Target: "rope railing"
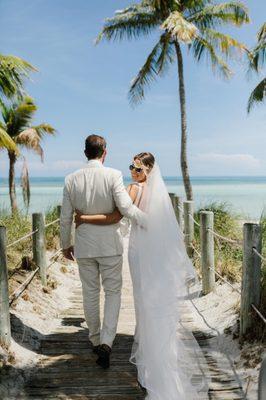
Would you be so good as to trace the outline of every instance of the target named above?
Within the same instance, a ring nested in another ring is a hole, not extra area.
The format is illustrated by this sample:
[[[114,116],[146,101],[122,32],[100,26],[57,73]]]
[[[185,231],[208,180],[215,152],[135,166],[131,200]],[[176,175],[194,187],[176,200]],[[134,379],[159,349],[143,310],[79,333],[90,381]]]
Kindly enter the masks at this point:
[[[44,225],[45,227],[46,228],[60,221],[60,218],[57,219],[51,222]]]
[[[195,252],[198,256],[200,258],[201,258],[201,254],[195,247],[192,243],[190,245]]]
[[[37,267],[15,291],[16,292],[13,292],[9,299],[9,305],[13,305],[12,304],[15,300],[21,296],[21,295],[29,285],[37,273],[40,269],[41,268]],[[51,267],[57,260],[57,257],[61,254],[62,248],[61,248],[53,254],[49,259],[48,261],[54,260],[50,263],[49,265],[48,263],[47,269]]]
[[[240,241],[226,237],[219,234],[213,230],[209,228],[206,229],[209,231],[218,238],[228,242],[232,244],[237,245],[240,247],[244,244],[242,243],[244,242]]]
[[[262,314],[257,308],[254,304],[251,304],[252,307],[257,314],[262,320],[266,325],[266,319]]]
[[[224,241],[238,247],[243,249],[243,260],[245,256],[248,264],[246,268],[254,268],[248,263],[252,262],[246,252],[250,251],[257,255],[264,265],[266,262],[266,258],[258,251],[256,247],[251,248],[246,242],[244,247],[244,241],[231,238],[220,234],[214,230],[213,225],[214,225],[213,218],[214,213],[212,211],[202,210],[202,214],[200,214],[200,223],[194,218],[193,205],[190,201],[184,203],[184,208],[179,204],[173,203],[177,208],[184,219],[185,225],[184,233],[183,233],[186,246],[189,257],[193,256],[193,251],[196,256],[199,257],[203,271],[203,279],[202,283],[203,289],[203,293],[206,294],[213,290],[214,290],[215,280],[215,276],[216,276],[229,286],[242,297],[248,298],[253,295],[245,291],[243,293],[225,278],[222,274],[215,270],[214,265],[214,244],[213,239],[216,239],[218,243]],[[200,235],[201,237],[201,251],[204,247],[204,253],[200,252],[193,243],[194,237],[194,225],[201,227]],[[249,301],[248,303],[264,323],[266,323],[266,319],[257,307]],[[206,232],[212,233],[212,237],[206,234]],[[189,220],[193,221],[193,224],[188,223]],[[254,238],[257,235],[255,231]],[[247,237],[253,237],[252,235]],[[245,315],[244,318],[248,318]]]
[[[236,288],[225,278],[218,272],[214,269],[216,268],[209,267],[209,269],[214,271],[214,272],[221,280],[229,285],[233,290],[234,291],[235,291],[240,295],[241,295],[241,291]]]
[[[266,263],[266,258],[262,256],[263,255],[259,253],[255,247],[253,247],[253,252],[262,260],[263,264]]]
[[[57,261],[57,257],[60,255],[61,255],[63,249],[61,248],[53,254],[50,258],[49,260],[50,262],[53,258],[54,259],[49,265],[48,263],[47,269],[48,269]]]
[[[199,228],[201,226],[200,223],[199,223],[194,219],[193,215],[189,213],[188,215]]]
[[[37,267],[26,279],[16,290],[17,291],[13,292],[9,299],[9,305],[13,305],[11,304],[23,293],[35,276],[39,270],[41,268]]]
[[[60,217],[50,223],[44,224],[44,217],[42,213],[34,213],[32,216],[32,231],[25,235],[19,238],[13,242],[6,245],[6,227],[0,225],[0,246],[1,250],[0,255],[1,288],[0,293],[1,313],[0,336],[0,341],[9,348],[11,341],[10,307],[16,299],[18,299],[32,281],[36,274],[40,274],[42,287],[46,287],[47,283],[47,271],[57,260],[62,251],[62,248],[56,251],[48,260],[49,264],[47,266],[45,239],[45,229],[50,226],[60,221]],[[7,261],[7,249],[28,238],[33,237],[32,245],[33,257],[33,262],[36,268],[32,271],[14,292],[9,296],[8,268]],[[60,213],[60,205],[57,208],[58,213]]]
[[[33,231],[20,238],[13,242],[7,245],[6,248],[9,248],[22,241],[29,237],[34,235],[37,231],[38,233],[38,229],[37,229]]]
[[[7,245],[6,248],[9,248],[15,245],[28,238],[32,236],[39,231],[38,230],[37,228],[36,230],[32,231],[25,235],[19,238],[13,242]],[[57,218],[57,219],[51,222],[44,225],[45,229],[46,228],[60,221],[60,218]]]

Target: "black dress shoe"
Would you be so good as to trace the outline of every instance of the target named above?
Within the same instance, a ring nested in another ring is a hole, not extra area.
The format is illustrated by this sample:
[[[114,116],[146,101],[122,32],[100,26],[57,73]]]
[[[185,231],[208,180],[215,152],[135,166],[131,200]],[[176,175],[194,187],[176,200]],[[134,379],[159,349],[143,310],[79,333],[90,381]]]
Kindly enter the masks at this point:
[[[99,354],[99,349],[100,345],[96,345],[98,346],[93,346],[93,353],[97,354],[98,356]]]
[[[98,351],[97,353],[99,357],[98,358],[96,361],[96,363],[104,369],[105,369],[109,368],[110,364],[110,359],[111,349],[108,345],[104,344],[103,344],[99,346]]]
[[[142,384],[138,381],[137,381],[139,388],[144,392],[142,393],[147,394],[147,389],[141,385]]]

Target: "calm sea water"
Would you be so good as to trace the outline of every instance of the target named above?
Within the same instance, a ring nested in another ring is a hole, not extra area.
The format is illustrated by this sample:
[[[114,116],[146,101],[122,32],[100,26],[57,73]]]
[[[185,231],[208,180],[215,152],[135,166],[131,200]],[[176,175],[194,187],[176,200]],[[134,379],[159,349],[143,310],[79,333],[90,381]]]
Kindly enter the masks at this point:
[[[196,208],[203,207],[211,202],[227,202],[237,213],[242,214],[244,218],[258,219],[266,206],[266,177],[239,177],[191,177],[192,182]],[[64,182],[64,178],[60,177],[56,178],[52,177],[31,178],[31,199],[29,212],[44,212],[52,206],[61,203]],[[183,187],[182,179],[174,177],[165,177],[164,180],[169,192],[174,192],[185,199],[185,193]],[[0,208],[9,208],[8,184],[7,179],[0,179]],[[21,187],[17,179],[17,194],[19,207],[24,210]],[[130,178],[125,178],[125,185],[130,182]]]

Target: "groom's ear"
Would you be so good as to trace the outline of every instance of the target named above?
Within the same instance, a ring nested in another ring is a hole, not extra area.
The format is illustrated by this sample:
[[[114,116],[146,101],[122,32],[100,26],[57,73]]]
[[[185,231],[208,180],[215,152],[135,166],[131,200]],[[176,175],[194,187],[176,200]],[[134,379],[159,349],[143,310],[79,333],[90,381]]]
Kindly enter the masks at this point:
[[[102,162],[104,163],[107,153],[107,150],[105,149],[103,154],[102,157]]]

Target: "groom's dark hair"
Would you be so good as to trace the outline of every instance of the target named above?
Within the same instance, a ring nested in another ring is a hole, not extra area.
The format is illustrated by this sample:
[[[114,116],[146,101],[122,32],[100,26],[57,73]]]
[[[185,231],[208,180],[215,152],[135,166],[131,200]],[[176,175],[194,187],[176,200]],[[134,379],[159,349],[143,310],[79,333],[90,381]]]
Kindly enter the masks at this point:
[[[86,138],[85,143],[85,153],[86,157],[90,160],[91,159],[101,158],[106,148],[106,142],[104,138],[100,136],[96,135],[90,135]]]

